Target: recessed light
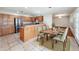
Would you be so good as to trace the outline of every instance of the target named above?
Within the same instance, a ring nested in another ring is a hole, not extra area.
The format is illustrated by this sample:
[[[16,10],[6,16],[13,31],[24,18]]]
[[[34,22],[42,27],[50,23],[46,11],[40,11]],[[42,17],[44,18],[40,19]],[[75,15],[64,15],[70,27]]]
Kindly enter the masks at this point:
[[[47,8],[51,8],[53,7],[49,7]]]
[[[24,7],[27,8],[29,7]]]

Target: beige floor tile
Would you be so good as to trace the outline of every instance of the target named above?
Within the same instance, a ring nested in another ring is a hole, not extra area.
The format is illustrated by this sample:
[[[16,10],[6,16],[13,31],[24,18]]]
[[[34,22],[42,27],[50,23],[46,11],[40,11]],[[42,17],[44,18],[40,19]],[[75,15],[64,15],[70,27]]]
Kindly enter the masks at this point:
[[[19,33],[15,33],[17,34],[12,34],[0,37],[0,51],[51,51],[53,50],[49,49],[46,47],[42,45],[40,45],[40,42],[36,41],[36,38],[30,40],[24,43],[21,41],[20,42]],[[70,42],[70,50],[73,51],[79,51],[79,48],[74,39],[69,37],[71,39]],[[55,43],[55,45],[56,45],[56,44]]]
[[[15,46],[14,46],[11,48],[9,49],[12,51],[24,51],[24,48],[21,47],[17,45]]]

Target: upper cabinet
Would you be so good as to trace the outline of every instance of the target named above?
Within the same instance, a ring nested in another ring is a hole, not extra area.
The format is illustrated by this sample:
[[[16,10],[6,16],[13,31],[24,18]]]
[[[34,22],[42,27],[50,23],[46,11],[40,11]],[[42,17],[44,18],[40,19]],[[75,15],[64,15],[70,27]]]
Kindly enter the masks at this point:
[[[36,20],[38,20],[38,22],[43,22],[43,16],[36,16]]]
[[[25,16],[23,16],[24,23],[25,22],[32,22],[31,17]]]
[[[34,22],[36,18],[37,17],[31,17],[32,22]]]

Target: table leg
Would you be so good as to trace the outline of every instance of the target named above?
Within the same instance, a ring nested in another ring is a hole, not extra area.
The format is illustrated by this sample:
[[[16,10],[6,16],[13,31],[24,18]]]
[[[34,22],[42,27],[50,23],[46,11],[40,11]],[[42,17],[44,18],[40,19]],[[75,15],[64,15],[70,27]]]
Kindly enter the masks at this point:
[[[52,48],[54,48],[54,40],[52,40]]]
[[[54,42],[57,43],[57,40]]]
[[[66,45],[66,41],[64,41],[63,44],[63,51],[65,51]]]
[[[46,34],[46,39],[48,42],[48,34]]]

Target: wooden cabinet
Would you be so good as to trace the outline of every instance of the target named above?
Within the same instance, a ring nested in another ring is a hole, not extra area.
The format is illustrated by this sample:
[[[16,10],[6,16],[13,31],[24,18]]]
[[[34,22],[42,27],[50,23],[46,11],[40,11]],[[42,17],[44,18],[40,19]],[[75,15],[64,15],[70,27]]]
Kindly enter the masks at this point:
[[[24,29],[22,28],[20,28],[20,40],[24,42]]]
[[[14,16],[13,15],[9,15],[8,21],[8,25],[14,25]]]
[[[0,15],[0,37],[2,34],[2,15]]]
[[[38,34],[38,32],[37,27],[40,26],[42,27],[44,25],[38,24],[40,25],[31,25],[25,26],[21,28],[20,29],[20,40],[22,40],[24,42],[28,40],[30,40],[37,36]]]
[[[35,26],[30,26],[29,31],[29,35],[30,33],[29,38],[30,39],[35,37]]]
[[[2,35],[4,35],[8,34],[7,30],[8,32],[8,15],[3,14],[2,17]]]
[[[14,33],[15,31],[15,29],[13,25],[8,25],[7,31],[8,29],[8,34]]]
[[[6,25],[4,26],[2,26],[2,35],[7,35],[8,33],[8,26]]]
[[[32,21],[31,17],[23,17],[23,21],[26,22],[32,22]]]
[[[36,17],[31,17],[32,22],[36,21]]]
[[[0,14],[0,36],[5,35],[12,33],[14,33],[14,16],[5,14]]]
[[[3,14],[2,17],[3,18],[2,21],[2,25],[4,26],[8,24],[8,15]]]
[[[43,22],[43,16],[37,16],[36,19],[37,20],[40,22]]]
[[[2,36],[2,29],[0,25],[0,36]]]
[[[14,16],[13,15],[9,15],[8,22],[8,29],[9,29],[8,33],[14,33],[15,32],[14,23]]]

